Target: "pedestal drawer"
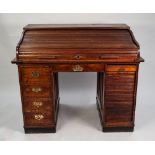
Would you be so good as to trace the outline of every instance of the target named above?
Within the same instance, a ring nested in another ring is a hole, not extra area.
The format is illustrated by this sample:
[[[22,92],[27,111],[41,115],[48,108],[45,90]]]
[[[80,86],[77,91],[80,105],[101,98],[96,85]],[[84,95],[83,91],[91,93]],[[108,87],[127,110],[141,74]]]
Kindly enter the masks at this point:
[[[46,98],[51,97],[51,90],[50,92],[51,87],[48,85],[34,84],[32,85],[22,85],[22,91],[23,97],[39,97],[37,98],[41,97]]]
[[[54,116],[52,116],[51,112],[45,112],[31,113],[25,112],[24,115],[24,125],[29,127],[30,126],[39,126],[37,127],[41,126],[45,126],[52,125],[55,123],[54,120]]]
[[[39,98],[35,97],[32,99],[23,99],[23,108],[24,112],[34,112],[49,111],[54,112],[54,105],[51,99],[45,98]]]
[[[106,70],[107,71],[120,72],[132,72],[136,71],[136,65],[107,65]]]
[[[29,83],[40,82],[44,82],[48,83],[47,82],[49,83],[50,81],[50,71],[49,67],[40,66],[36,67],[32,66],[20,66],[19,68],[21,80],[22,83]]]

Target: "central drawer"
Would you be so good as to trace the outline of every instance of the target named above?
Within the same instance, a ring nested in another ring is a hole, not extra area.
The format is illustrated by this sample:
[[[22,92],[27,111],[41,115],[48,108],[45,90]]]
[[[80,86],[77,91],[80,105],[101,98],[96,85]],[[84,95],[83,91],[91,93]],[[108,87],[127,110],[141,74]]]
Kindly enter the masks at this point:
[[[104,70],[104,64],[100,63],[102,64],[94,64],[96,63],[88,64],[76,63],[74,64],[58,64],[52,65],[52,70],[55,72],[103,72]]]

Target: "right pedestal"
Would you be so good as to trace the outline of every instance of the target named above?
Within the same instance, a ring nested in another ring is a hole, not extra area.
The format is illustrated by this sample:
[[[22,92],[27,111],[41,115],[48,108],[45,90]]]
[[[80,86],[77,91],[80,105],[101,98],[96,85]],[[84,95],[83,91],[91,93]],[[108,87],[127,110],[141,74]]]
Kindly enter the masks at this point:
[[[108,64],[107,66],[106,64],[105,72],[99,72],[97,75],[97,105],[99,112],[101,122],[102,126],[104,132],[121,131],[133,131],[134,127],[135,108],[136,102],[137,83],[138,75],[138,64]]]

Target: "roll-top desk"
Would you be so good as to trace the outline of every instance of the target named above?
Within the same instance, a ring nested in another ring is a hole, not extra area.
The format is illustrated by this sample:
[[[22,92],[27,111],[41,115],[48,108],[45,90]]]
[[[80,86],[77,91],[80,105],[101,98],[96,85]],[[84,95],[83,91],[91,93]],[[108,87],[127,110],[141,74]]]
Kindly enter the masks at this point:
[[[145,61],[140,57],[139,44],[135,39],[130,27],[124,24],[74,25],[41,25],[36,24],[32,25],[28,25],[23,28],[23,33],[16,49],[16,58],[11,62],[18,65],[20,89],[21,93],[22,107],[25,133],[50,132],[56,132],[56,127],[59,105],[59,95],[58,72],[97,72],[97,107],[99,114],[103,131],[133,131],[134,126],[136,99],[139,63]]]

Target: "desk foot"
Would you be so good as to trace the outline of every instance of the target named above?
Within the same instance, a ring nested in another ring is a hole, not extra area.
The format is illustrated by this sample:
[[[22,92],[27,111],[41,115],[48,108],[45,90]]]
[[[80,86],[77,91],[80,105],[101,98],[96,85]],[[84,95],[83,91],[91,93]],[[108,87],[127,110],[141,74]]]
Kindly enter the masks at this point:
[[[56,133],[56,128],[54,127],[50,128],[24,128],[26,134],[33,133]]]
[[[102,130],[104,132],[133,132],[134,131],[134,127],[103,127]]]

